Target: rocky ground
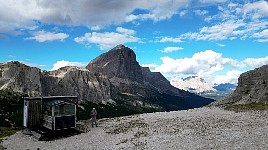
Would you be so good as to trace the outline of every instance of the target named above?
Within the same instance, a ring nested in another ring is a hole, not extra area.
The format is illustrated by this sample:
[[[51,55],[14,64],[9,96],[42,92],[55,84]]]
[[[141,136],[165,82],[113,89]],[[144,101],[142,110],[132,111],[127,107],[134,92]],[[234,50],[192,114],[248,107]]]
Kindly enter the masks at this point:
[[[156,150],[171,149],[187,149],[191,150],[198,149],[255,149],[268,149],[268,110],[240,112],[228,111],[217,108],[200,108],[191,110],[168,112],[161,112],[122,117],[99,120],[100,125],[96,128],[91,128],[85,133],[51,141],[36,141],[33,137],[25,135],[19,132],[9,137],[3,141],[3,146],[8,149],[24,149],[35,150],[39,148],[40,150],[51,149],[71,149],[69,150],[77,149],[116,150],[120,149],[124,150],[141,149],[152,149]]]

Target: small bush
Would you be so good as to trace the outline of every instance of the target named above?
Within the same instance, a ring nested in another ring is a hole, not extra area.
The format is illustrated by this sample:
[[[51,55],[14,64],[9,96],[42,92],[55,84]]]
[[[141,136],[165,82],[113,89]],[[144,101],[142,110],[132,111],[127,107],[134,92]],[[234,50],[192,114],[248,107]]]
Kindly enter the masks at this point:
[[[0,90],[0,127],[21,127],[23,122],[23,95],[19,93],[14,92],[10,90]]]
[[[1,138],[12,135],[13,134],[22,129],[20,128],[16,128],[4,127],[0,127],[0,138]]]

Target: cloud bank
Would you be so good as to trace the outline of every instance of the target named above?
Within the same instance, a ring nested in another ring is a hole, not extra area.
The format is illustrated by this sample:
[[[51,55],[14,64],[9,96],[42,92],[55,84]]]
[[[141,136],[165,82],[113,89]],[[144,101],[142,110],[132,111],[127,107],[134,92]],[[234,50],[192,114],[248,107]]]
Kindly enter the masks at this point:
[[[72,62],[64,60],[59,60],[61,61],[58,61],[54,64],[52,69],[50,70],[56,70],[62,67],[69,66],[86,67],[85,66],[87,65],[85,63],[77,62]]]
[[[187,77],[185,76],[196,75],[203,78],[208,79],[214,83],[237,83],[237,79],[242,72],[246,69],[251,68],[256,68],[266,64],[268,64],[268,57],[258,58],[248,58],[244,60],[240,61],[230,58],[226,58],[220,53],[218,53],[212,50],[206,50],[194,54],[191,58],[179,58],[175,59],[167,56],[161,58],[163,64],[157,65],[153,64],[152,66],[148,64],[143,66],[149,66],[152,71],[156,72],[160,72],[167,75],[174,76],[178,76],[176,75]],[[220,72],[223,71],[226,67],[233,68],[233,70],[228,72],[224,75],[216,75]]]
[[[134,30],[119,27],[115,30],[118,32],[99,32],[85,33],[85,35],[80,37],[76,37],[74,40],[75,42],[87,45],[94,44],[92,43],[99,45],[101,50],[106,50],[114,47],[115,45],[122,44],[130,42],[138,42],[140,39],[134,36],[135,32]]]
[[[40,31],[33,33],[33,36],[31,37],[24,38],[27,40],[36,40],[38,42],[55,41],[62,41],[67,38],[69,37],[69,35],[64,33],[47,32],[44,31]]]

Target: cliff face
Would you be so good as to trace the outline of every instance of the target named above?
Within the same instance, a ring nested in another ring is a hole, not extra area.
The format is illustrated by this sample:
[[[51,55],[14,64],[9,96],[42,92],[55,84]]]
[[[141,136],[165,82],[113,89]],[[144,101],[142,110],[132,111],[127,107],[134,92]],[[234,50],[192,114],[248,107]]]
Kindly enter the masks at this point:
[[[89,71],[104,74],[108,77],[110,81],[120,89],[120,85],[124,85],[124,87],[131,85],[131,87],[126,91],[130,91],[133,95],[138,93],[144,95],[148,92],[144,92],[145,88],[153,89],[163,93],[166,93],[174,95],[178,95],[187,94],[187,92],[178,89],[172,86],[169,82],[161,73],[157,72],[151,72],[148,67],[141,67],[136,60],[136,56],[133,50],[123,45],[119,45],[114,48],[98,57],[90,62],[86,67]]]
[[[80,102],[84,102],[89,101],[96,103],[106,103],[107,100],[111,99],[111,85],[109,81],[106,76],[105,76],[98,74],[91,73],[89,70],[76,67],[63,67],[65,68],[61,68],[58,70],[45,73],[47,74],[42,74],[41,82],[43,87],[42,94],[45,95],[77,95],[79,98]]]
[[[213,101],[213,100],[201,97],[173,87],[165,77],[160,73],[152,72],[147,68],[141,67],[137,61],[134,51],[122,45],[120,45],[101,55],[89,63],[85,69],[76,67],[64,67],[54,71],[43,71],[37,68],[27,66],[18,62],[11,62],[0,64],[0,89],[8,89],[33,96],[77,95],[80,103],[89,102],[106,104],[109,103],[118,104],[124,103],[122,107],[132,108],[135,106],[150,108],[156,108],[162,110],[171,110],[186,109],[203,106]]]
[[[10,62],[6,63],[0,64],[0,90],[4,89],[8,89],[12,90],[16,92],[27,94],[29,96],[40,96],[75,95],[79,96],[79,102],[91,101],[97,103],[106,103],[107,100],[111,99],[111,85],[109,81],[105,76],[97,74],[92,73],[86,69],[82,69],[77,67],[65,67],[55,71],[47,72],[34,67],[30,67],[21,63],[17,62]]]
[[[245,104],[255,102],[261,102],[268,101],[268,65],[264,65],[264,66],[255,69],[241,74],[238,80],[238,85],[235,90],[234,93],[223,99],[219,101],[217,101],[212,105],[218,105],[237,104]]]
[[[151,72],[149,68],[147,67],[142,67],[142,72],[144,80],[144,83],[151,86],[152,88],[156,88],[157,89],[161,92],[173,95],[181,96],[185,96],[191,94],[183,90],[180,90],[171,85],[169,81],[159,72]]]
[[[110,79],[115,77],[116,78],[128,79],[132,81],[135,81],[140,83],[143,82],[142,72],[141,68],[136,60],[136,56],[134,52],[129,48],[122,45],[119,45],[112,49],[108,52],[101,55],[90,62],[86,67],[89,70],[93,72],[101,72],[106,75]]]
[[[41,75],[41,70],[37,68],[27,66],[21,63],[17,62],[9,62],[0,64],[0,90],[5,89],[12,89],[12,90],[20,93],[24,93],[32,96],[36,96],[41,95],[42,91],[42,86],[40,81]]]

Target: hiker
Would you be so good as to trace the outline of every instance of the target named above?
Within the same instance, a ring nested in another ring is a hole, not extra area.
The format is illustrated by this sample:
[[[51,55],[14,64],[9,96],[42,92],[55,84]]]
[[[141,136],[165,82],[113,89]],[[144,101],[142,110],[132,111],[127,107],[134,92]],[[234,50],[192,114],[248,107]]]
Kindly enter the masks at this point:
[[[97,128],[96,115],[97,117],[97,112],[95,108],[94,107],[90,113],[92,121],[92,128],[94,124],[94,122]]]

